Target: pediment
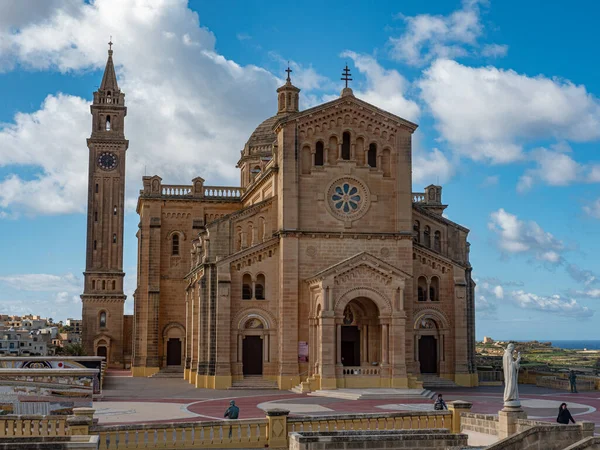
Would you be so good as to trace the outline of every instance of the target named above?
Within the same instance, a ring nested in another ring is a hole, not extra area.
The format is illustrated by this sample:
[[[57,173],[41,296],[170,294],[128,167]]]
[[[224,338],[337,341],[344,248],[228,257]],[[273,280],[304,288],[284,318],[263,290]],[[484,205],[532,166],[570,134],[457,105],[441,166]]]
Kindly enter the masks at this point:
[[[395,133],[399,127],[414,133],[418,125],[403,118],[375,106],[352,95],[345,95],[337,99],[305,110],[300,112],[283,117],[272,126],[274,130],[285,123],[291,120],[297,122],[300,126],[313,121],[317,123],[326,119],[329,120],[334,116],[350,114],[363,121],[376,123],[381,126],[389,127],[389,132]]]
[[[341,261],[315,274],[306,280],[310,284],[317,282],[329,277],[332,277],[336,283],[365,275],[378,278],[385,284],[391,283],[394,278],[404,280],[412,278],[412,275],[370,254],[366,252],[362,252],[352,257]]]

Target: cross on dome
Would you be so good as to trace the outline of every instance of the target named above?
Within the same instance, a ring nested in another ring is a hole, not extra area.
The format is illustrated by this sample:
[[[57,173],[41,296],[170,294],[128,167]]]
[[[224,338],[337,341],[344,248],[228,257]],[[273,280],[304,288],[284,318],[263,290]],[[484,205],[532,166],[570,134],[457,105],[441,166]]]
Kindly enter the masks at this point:
[[[289,82],[291,82],[290,73],[293,72],[291,68],[290,70],[289,64],[289,60],[288,62],[288,66],[286,70],[284,71],[288,73],[286,81]]]
[[[345,69],[344,67],[343,72],[341,80],[345,81],[345,88],[348,88],[348,81],[352,81],[350,70],[346,63]]]

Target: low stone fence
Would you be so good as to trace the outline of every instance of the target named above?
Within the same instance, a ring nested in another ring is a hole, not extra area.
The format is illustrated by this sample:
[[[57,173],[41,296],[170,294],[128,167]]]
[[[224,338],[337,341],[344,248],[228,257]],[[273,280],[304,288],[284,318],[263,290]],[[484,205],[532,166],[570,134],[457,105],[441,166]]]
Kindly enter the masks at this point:
[[[498,434],[498,427],[499,419],[497,415],[493,415],[469,413],[463,413],[461,419],[461,431],[472,431],[488,435],[497,436]]]
[[[53,437],[45,436],[36,438],[32,437],[6,438],[0,437],[0,450],[16,450],[20,449],[25,450],[29,449],[44,450],[97,450],[99,442],[98,436],[61,436]]]
[[[72,416],[0,416],[0,439],[11,439],[15,443],[22,438],[39,438],[35,442],[49,441],[44,438],[56,436],[98,436],[98,446],[99,450],[146,449],[160,448],[166,450],[184,448],[288,448],[288,433],[319,433],[364,432],[368,435],[383,432],[397,432],[401,430],[426,430],[445,429],[447,433],[459,434],[461,426],[461,413],[470,411],[471,403],[456,401],[448,403],[449,411],[403,412],[330,416],[288,417],[289,410],[269,410],[265,419],[232,420],[228,421],[156,423],[104,426],[94,423],[92,408],[75,408]]]
[[[82,407],[92,407],[94,387],[98,380],[99,369],[65,369],[43,368],[30,369],[0,368],[0,410],[5,414],[14,414],[67,415],[72,414],[73,408]]]
[[[365,431],[315,432],[294,432],[289,435],[289,450],[351,450],[358,449],[381,450],[393,448],[428,450],[435,450],[451,448],[462,448],[467,446],[469,436],[462,434],[452,434],[445,430],[427,429],[429,430]]]
[[[589,422],[583,422],[573,425],[559,425],[537,422],[539,424],[521,431],[514,435],[501,440],[494,444],[488,446],[486,450],[563,450],[567,447],[593,435],[594,429],[594,424]],[[533,422],[526,420],[518,420],[517,427],[526,427],[528,423]]]
[[[540,376],[536,378],[536,386],[544,387],[561,390],[570,390],[570,382],[568,379],[555,376]],[[595,391],[595,381],[588,379],[582,379],[582,377],[578,377],[576,384],[578,391]]]
[[[564,449],[565,450],[600,450],[600,437],[588,437]]]

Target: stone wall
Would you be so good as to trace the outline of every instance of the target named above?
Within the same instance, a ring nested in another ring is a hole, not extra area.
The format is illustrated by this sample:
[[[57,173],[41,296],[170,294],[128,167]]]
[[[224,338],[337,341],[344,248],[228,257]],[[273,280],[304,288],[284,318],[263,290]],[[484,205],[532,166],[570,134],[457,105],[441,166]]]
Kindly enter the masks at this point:
[[[498,425],[499,419],[497,415],[492,415],[469,413],[463,413],[461,416],[461,431],[472,431],[494,436],[498,436]]]
[[[451,434],[446,430],[428,429],[428,430],[366,431],[314,432],[291,433],[289,437],[289,450],[330,450],[361,449],[380,450],[394,448],[431,450],[466,447],[468,436],[461,434]]]
[[[567,379],[554,376],[539,376],[536,380],[536,386],[544,387],[561,390],[570,390],[570,381]],[[578,391],[591,391],[595,390],[595,382],[592,380],[581,379],[578,377],[576,384]]]
[[[583,439],[592,436],[594,431],[594,424],[587,422],[581,422],[575,425],[564,425],[542,424],[542,422],[536,422],[540,424],[521,431],[516,434],[489,446],[486,450],[563,450],[570,445],[577,443]],[[525,427],[533,421],[522,420],[517,420],[517,427]]]
[[[600,450],[600,437],[588,437],[564,449],[565,450]]]

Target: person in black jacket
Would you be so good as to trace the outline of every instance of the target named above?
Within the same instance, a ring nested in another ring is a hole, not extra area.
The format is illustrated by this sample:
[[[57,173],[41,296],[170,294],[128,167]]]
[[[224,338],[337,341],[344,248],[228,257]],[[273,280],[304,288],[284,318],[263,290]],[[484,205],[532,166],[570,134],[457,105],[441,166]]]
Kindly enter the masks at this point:
[[[575,422],[571,414],[567,408],[567,404],[563,402],[560,406],[558,415],[557,420],[558,423],[565,424],[569,424],[569,421],[575,423]]]

